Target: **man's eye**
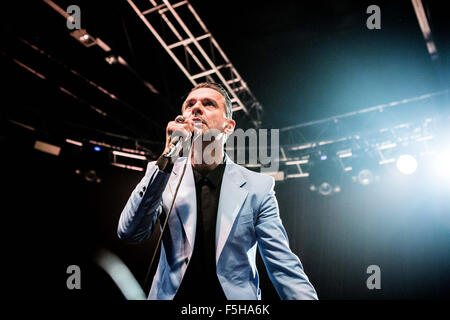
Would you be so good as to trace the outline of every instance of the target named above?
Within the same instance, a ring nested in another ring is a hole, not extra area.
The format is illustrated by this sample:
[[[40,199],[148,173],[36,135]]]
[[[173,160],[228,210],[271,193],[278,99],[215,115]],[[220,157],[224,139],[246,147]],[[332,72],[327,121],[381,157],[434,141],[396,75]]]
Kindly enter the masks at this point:
[[[208,100],[209,101],[205,101],[204,105],[207,106],[205,105],[214,106],[214,103],[213,102]]]

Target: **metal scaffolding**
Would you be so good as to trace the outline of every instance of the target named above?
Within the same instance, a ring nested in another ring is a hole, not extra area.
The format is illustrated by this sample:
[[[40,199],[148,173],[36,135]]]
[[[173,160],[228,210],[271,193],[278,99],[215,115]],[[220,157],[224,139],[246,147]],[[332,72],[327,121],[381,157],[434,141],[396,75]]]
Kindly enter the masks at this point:
[[[404,143],[418,142],[427,144],[429,140],[435,139],[434,133],[437,126],[441,126],[447,119],[439,121],[437,118],[421,117],[412,112],[413,119],[409,121],[405,119],[405,114],[400,118],[391,115],[390,121],[385,117],[382,122],[375,121],[378,116],[389,110],[396,109],[403,105],[419,104],[420,109],[428,109],[420,105],[433,104],[433,99],[445,97],[448,93],[449,89],[391,102],[331,117],[286,127],[280,129],[280,164],[284,165],[287,171],[286,178],[300,178],[309,176],[307,171],[311,165],[313,156],[335,157],[344,171],[352,171],[351,160],[357,152],[372,153],[378,164],[382,165],[396,161],[391,154],[393,149]],[[352,129],[361,120],[361,127],[368,129],[369,125],[375,125],[372,129],[361,133]]]
[[[256,128],[260,127],[261,121],[262,106],[256,99],[245,82],[235,68],[190,3],[186,0],[172,4],[167,0],[158,1],[150,0],[144,3],[151,5],[143,9],[142,1],[132,0],[127,0],[129,4],[193,85],[207,80],[223,85],[229,93],[233,104],[233,112],[239,111],[244,112]],[[163,27],[156,21],[157,16],[163,21]],[[167,26],[172,33],[165,33]]]

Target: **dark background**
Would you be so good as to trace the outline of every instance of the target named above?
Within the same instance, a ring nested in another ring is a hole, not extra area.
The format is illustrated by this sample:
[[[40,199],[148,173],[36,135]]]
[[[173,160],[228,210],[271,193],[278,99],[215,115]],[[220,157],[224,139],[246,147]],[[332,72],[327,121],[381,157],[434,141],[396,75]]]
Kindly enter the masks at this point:
[[[142,285],[153,249],[153,239],[138,245],[125,244],[116,237],[117,222],[122,209],[142,173],[111,166],[107,150],[96,153],[87,147],[79,150],[66,144],[58,157],[33,150],[36,139],[61,145],[65,138],[84,139],[127,145],[137,137],[147,149],[150,161],[162,151],[165,124],[178,114],[183,96],[192,86],[125,1],[57,1],[62,8],[77,3],[82,11],[82,27],[103,40],[161,93],[153,94],[132,74],[123,68],[107,65],[99,48],[85,48],[68,34],[64,19],[44,3],[2,5],[1,16],[2,27],[1,56],[2,83],[1,122],[3,228],[2,237],[3,284],[11,297],[66,298],[123,298],[111,279],[91,261],[98,248],[106,248],[121,258]],[[191,1],[194,7],[264,108],[262,128],[278,128],[328,117],[384,103],[447,89],[450,75],[449,68],[448,14],[442,1],[424,1],[439,56],[437,61],[431,61],[410,1],[306,1],[260,2],[262,1]],[[309,191],[310,179],[291,179],[275,184],[281,217],[289,236],[291,248],[300,258],[321,299],[437,299],[450,297],[450,202],[449,181],[428,173],[433,161],[425,157],[414,176],[403,176],[392,170],[383,170],[377,183],[362,187],[347,177],[341,181],[342,192],[326,197]],[[82,269],[82,290],[66,290],[66,268],[74,263]],[[414,105],[415,110],[426,108],[426,116],[448,114],[448,95],[432,104]],[[382,30],[368,30],[366,8],[371,4],[380,5]],[[367,290],[367,267],[373,263],[381,268],[381,290]],[[259,259],[263,300],[278,299]],[[71,73],[71,68],[119,97],[119,101],[111,99]],[[102,183],[89,183],[74,172],[95,169]],[[406,106],[395,116],[400,118],[423,117]],[[14,62],[18,61],[47,76],[44,81]],[[10,120],[30,125],[34,131],[15,125]],[[60,87],[68,88],[78,99],[61,92]],[[27,43],[39,47],[45,54],[33,50]],[[107,116],[100,115],[92,106],[105,111]],[[362,123],[353,123],[355,131],[360,130]],[[448,147],[448,140],[441,139],[442,148]]]

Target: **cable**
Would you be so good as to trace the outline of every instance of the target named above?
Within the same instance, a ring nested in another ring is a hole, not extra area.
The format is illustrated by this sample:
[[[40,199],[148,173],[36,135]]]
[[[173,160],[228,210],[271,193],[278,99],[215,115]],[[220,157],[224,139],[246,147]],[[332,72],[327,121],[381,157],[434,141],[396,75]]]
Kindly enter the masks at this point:
[[[192,139],[189,149],[188,156],[184,164],[183,170],[177,184],[174,194],[173,199],[168,212],[164,220],[163,226],[162,226],[160,235],[159,237],[154,251],[152,257],[147,273],[144,283],[144,289],[148,288],[149,283],[148,283],[152,268],[153,264],[159,248],[163,235],[165,229],[171,213],[180,185],[185,173],[187,165],[191,156],[192,147],[195,139]]]

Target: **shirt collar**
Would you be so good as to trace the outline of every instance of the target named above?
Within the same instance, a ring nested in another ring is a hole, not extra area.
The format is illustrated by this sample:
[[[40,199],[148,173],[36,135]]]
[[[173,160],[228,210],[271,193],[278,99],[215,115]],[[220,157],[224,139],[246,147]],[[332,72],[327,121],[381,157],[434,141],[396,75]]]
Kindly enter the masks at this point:
[[[206,178],[211,185],[215,188],[219,187],[221,183],[223,176],[225,168],[225,156],[223,160],[223,161],[205,176],[203,176],[193,168],[193,170],[195,182],[197,184],[202,182],[203,181],[201,180]]]

